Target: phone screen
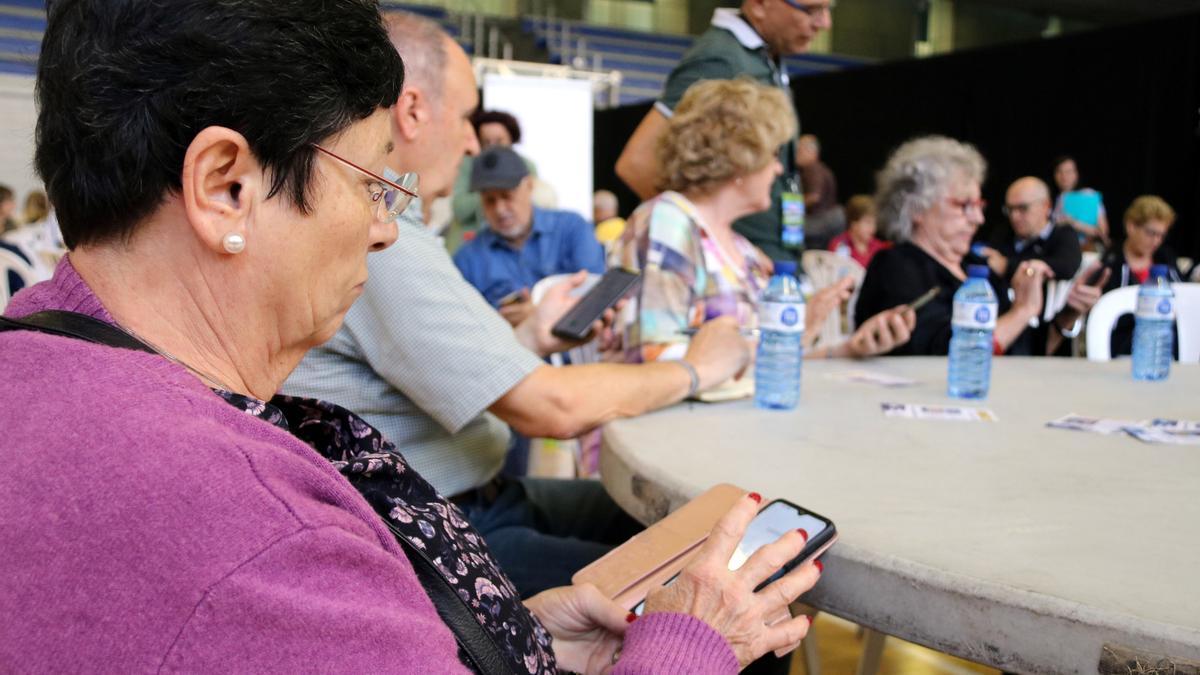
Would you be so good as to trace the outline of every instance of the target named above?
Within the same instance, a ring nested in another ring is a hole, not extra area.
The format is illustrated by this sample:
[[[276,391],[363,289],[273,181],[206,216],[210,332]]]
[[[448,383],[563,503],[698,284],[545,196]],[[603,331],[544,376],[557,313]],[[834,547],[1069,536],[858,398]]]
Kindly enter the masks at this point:
[[[612,306],[631,290],[640,280],[640,274],[619,268],[611,268],[588,291],[573,308],[566,313],[552,328],[552,334],[563,339],[580,341],[587,338],[590,334],[592,324],[602,316],[605,310]]]
[[[749,557],[762,546],[773,542],[790,530],[803,529],[807,532],[809,541],[820,540],[819,535],[829,526],[829,522],[783,501],[774,501],[762,509],[749,525],[742,539],[733,553],[729,565],[729,570],[735,570],[741,567]]]
[[[737,570],[761,547],[775,541],[789,530],[804,529],[808,536],[807,543],[796,561],[804,561],[825,544],[833,533],[833,526],[831,521],[788,502],[777,499],[761,509],[748,526],[742,538],[730,559],[729,570]],[[641,616],[645,605],[644,600],[636,605],[632,610],[634,614]],[[663,586],[669,586],[679,575],[674,575]],[[763,586],[775,579],[776,575],[765,581]]]

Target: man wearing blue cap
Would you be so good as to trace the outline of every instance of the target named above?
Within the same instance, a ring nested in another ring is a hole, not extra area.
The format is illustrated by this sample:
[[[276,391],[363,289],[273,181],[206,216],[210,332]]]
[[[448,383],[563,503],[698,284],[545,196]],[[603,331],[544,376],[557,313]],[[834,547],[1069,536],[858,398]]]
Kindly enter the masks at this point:
[[[581,216],[573,212],[535,208],[532,201],[533,184],[525,163],[512,148],[496,146],[485,151],[474,161],[470,185],[472,191],[479,192],[487,227],[455,254],[454,261],[466,280],[513,325],[517,325],[533,312],[529,291],[541,278],[561,273],[573,273],[583,269],[596,273],[603,273],[605,266],[603,249],[596,239],[591,225]]]

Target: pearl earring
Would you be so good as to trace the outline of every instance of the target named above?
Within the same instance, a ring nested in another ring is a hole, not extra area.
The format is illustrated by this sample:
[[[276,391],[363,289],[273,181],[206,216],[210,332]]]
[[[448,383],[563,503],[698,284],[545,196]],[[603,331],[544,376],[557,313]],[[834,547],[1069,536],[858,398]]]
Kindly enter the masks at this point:
[[[225,234],[222,240],[223,249],[230,254],[237,254],[244,250],[246,243],[245,237],[239,233],[233,232]]]

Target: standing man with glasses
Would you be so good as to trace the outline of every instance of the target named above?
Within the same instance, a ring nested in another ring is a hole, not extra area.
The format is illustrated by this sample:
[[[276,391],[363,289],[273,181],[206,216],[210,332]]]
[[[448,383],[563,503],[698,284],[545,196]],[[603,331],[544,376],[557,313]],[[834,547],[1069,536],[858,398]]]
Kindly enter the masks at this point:
[[[1013,182],[1007,191],[1003,210],[1012,225],[1011,231],[1004,232],[994,241],[992,246],[980,245],[976,251],[986,258],[989,266],[996,274],[1010,280],[1020,263],[1029,260],[1041,260],[1048,265],[1055,279],[1066,280],[1074,277],[1081,263],[1082,253],[1078,239],[1071,227],[1066,225],[1055,225],[1051,220],[1052,203],[1048,186],[1037,177],[1024,177]]]
[[[628,142],[616,164],[616,173],[642,200],[657,195],[660,176],[655,156],[655,147],[684,92],[698,80],[731,79],[742,76],[782,88],[791,100],[788,76],[782,61],[783,57],[805,52],[819,32],[831,28],[831,0],[744,0],[740,9],[720,8],[715,11],[710,29],[700,36],[669,76],[662,95],[640,124]],[[772,185],[772,205],[768,210],[737,220],[733,227],[773,260],[794,259],[800,251],[785,246],[782,240],[782,214],[785,192],[803,201],[798,169],[795,163],[793,140],[780,149],[780,160],[785,169]]]

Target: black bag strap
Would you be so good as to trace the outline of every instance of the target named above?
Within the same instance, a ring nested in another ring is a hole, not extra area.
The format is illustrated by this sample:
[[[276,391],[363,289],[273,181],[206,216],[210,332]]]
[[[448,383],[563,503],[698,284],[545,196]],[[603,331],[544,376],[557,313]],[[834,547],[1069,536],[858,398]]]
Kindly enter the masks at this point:
[[[403,548],[414,569],[419,582],[430,598],[439,616],[450,629],[462,650],[468,657],[477,672],[486,675],[514,675],[509,660],[503,655],[495,641],[485,630],[469,609],[466,603],[427,556],[407,540],[385,516],[385,522]]]
[[[430,598],[439,616],[454,634],[456,641],[471,661],[477,672],[487,675],[514,675],[509,661],[502,653],[494,640],[483,628],[463,600],[431,561],[396,530],[384,514],[379,514],[404,550],[422,587]],[[83,340],[88,342],[150,353],[157,353],[150,347],[116,327],[83,314],[58,310],[46,310],[18,319],[0,317],[0,332],[19,330],[27,330]]]
[[[99,320],[80,313],[57,310],[45,310],[17,319],[0,317],[0,332],[16,330],[28,330],[78,339],[98,344],[150,353],[156,353],[153,349],[116,327]]]

